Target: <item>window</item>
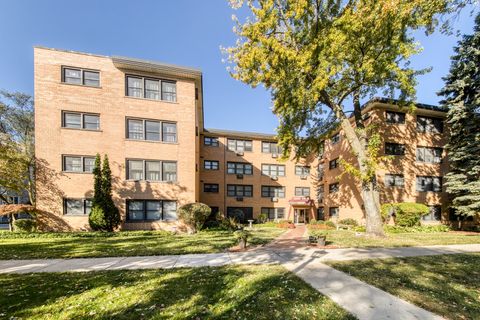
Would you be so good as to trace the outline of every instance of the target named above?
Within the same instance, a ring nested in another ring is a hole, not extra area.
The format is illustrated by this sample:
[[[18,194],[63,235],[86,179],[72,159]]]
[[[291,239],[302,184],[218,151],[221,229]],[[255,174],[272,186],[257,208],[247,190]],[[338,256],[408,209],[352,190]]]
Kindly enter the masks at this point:
[[[147,221],[170,220],[176,220],[177,218],[176,211],[177,205],[175,201],[165,200],[127,200],[127,221]]]
[[[416,181],[416,191],[421,192],[429,192],[427,191],[436,192],[441,192],[442,190],[442,177],[428,176],[417,176]]]
[[[416,154],[416,160],[420,162],[429,163],[441,163],[442,161],[442,154],[443,150],[442,148],[426,147],[417,147]]]
[[[247,163],[227,162],[227,173],[230,174],[237,174],[252,175],[253,173],[253,167],[251,164]]]
[[[171,161],[149,160],[127,160],[127,180],[135,180],[158,181],[177,181],[177,163]]]
[[[253,193],[253,186],[251,185],[227,185],[227,195],[230,197],[252,197]]]
[[[340,133],[336,133],[338,134],[333,135],[330,139],[332,145],[333,145],[337,144],[340,140]]]
[[[252,151],[252,141],[250,140],[242,140],[232,139],[228,139],[227,142],[227,146],[228,150],[236,152]]]
[[[329,210],[329,214],[330,218],[336,217],[337,219],[339,216],[339,208],[337,207],[330,207]]]
[[[441,206],[437,205],[432,205],[434,206],[429,206],[430,211],[429,212],[427,215],[422,216],[422,220],[425,221],[441,221]]]
[[[242,223],[247,223],[247,221],[253,219],[253,208],[251,207],[227,207],[227,217],[232,217],[236,219],[238,221]]]
[[[261,213],[266,215],[269,220],[279,220],[284,219],[285,215],[285,208],[270,208],[262,207],[261,209]]]
[[[337,157],[336,159],[330,160],[329,163],[329,169],[331,170],[337,168],[338,166],[339,159]]]
[[[321,180],[323,179],[324,173],[324,164],[322,163],[318,165],[318,179]]]
[[[262,174],[268,176],[272,177],[285,176],[285,167],[284,165],[268,164],[262,164]]]
[[[93,172],[93,169],[95,165],[95,158],[93,157],[79,156],[63,156],[63,171],[66,172],[70,172],[89,173]]]
[[[172,102],[176,102],[176,82],[174,81],[150,78],[146,78],[137,76],[126,76],[126,95],[129,96],[139,98],[143,98],[155,100],[160,100]]]
[[[385,186],[388,187],[396,187],[403,188],[404,186],[404,176],[401,174],[385,174]]]
[[[310,188],[308,187],[295,187],[295,196],[308,197],[310,196]]]
[[[100,87],[100,75],[99,71],[87,70],[76,68],[63,67],[62,79],[64,83],[74,84],[95,87]]]
[[[417,130],[418,132],[427,133],[442,133],[443,131],[443,120],[439,118],[435,118],[422,116],[417,116]]]
[[[393,143],[385,143],[385,154],[388,155],[394,155],[401,156],[405,155],[405,145],[401,144]]]
[[[209,146],[216,147],[220,146],[219,145],[218,137],[209,137],[205,136],[204,139],[204,145]]]
[[[329,193],[335,193],[339,191],[339,183],[337,182],[338,183],[329,184]]]
[[[321,207],[317,208],[317,220],[325,220],[325,214],[324,207]]]
[[[321,185],[319,187],[318,185],[317,192],[317,197],[319,203],[323,202],[324,196],[324,187],[325,186]]]
[[[285,198],[285,187],[281,186],[266,186],[264,184],[261,188],[261,196],[267,198],[271,198],[275,197],[280,198]]]
[[[92,203],[91,199],[73,199],[67,198],[63,200],[64,215],[87,215],[91,212]]]
[[[404,124],[405,122],[405,113],[400,112],[386,111],[386,122],[390,124]]]
[[[139,140],[157,141],[170,142],[177,142],[177,132],[176,123],[164,122],[156,120],[136,119],[127,119],[127,133],[126,135],[128,139]]]
[[[204,160],[204,169],[207,170],[219,170],[219,161],[209,160]]]
[[[90,130],[100,130],[100,116],[97,114],[78,113],[74,112],[63,112],[62,121],[62,127],[67,128],[81,129]]]
[[[218,193],[219,191],[219,184],[204,183],[204,192],[209,193]]]
[[[308,176],[310,173],[310,167],[304,166],[295,166],[295,175],[302,176]]]
[[[262,153],[280,154],[283,152],[281,147],[275,142],[262,142]]]

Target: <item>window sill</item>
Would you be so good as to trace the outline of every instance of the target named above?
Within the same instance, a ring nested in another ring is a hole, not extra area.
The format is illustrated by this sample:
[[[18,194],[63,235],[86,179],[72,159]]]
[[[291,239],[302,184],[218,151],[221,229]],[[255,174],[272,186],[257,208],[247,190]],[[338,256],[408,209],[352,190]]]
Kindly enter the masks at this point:
[[[102,89],[102,86],[92,86],[88,85],[80,84],[69,83],[61,81],[60,84],[70,86],[82,87],[98,89]]]
[[[159,102],[173,104],[179,104],[179,102],[178,101],[174,101],[162,100],[153,99],[138,97],[128,96],[124,96],[125,98],[130,99],[145,101]]]
[[[87,129],[77,128],[61,127],[61,129],[70,130],[80,131],[97,132],[103,132],[103,130],[99,129]]]
[[[170,142],[162,141],[150,140],[134,139],[126,138],[125,141],[138,142],[144,142],[158,144],[176,145],[180,145],[179,144],[178,142]]]
[[[68,171],[62,170],[63,173],[80,174],[93,174],[93,172],[84,172]]]

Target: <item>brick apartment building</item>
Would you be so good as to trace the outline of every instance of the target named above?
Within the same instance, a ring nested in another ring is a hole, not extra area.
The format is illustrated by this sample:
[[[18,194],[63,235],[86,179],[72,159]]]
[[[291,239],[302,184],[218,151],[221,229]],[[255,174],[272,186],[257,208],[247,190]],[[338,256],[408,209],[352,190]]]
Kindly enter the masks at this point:
[[[38,47],[34,47],[36,154],[49,171],[50,183],[37,183],[37,206],[56,217],[53,229],[86,229],[93,190],[93,177],[91,173],[96,153],[109,155],[113,178],[113,195],[122,215],[122,229],[160,229],[175,225],[177,207],[183,204],[198,201],[208,204],[213,210],[251,220],[263,212],[271,219],[289,219],[299,223],[314,219],[336,219],[353,218],[362,223],[364,214],[358,186],[350,176],[341,174],[339,159],[349,160],[353,157],[341,131],[333,134],[324,144],[324,153],[299,161],[282,161],[274,135],[203,128],[202,74],[199,70],[155,62],[119,57],[111,57]],[[445,138],[443,120],[445,113],[435,106],[419,105],[414,113],[408,113],[382,99],[367,102],[363,110],[364,116],[377,124],[384,141],[384,153],[394,156],[377,172],[382,202],[422,202],[432,207],[431,214],[423,219],[432,221],[448,220],[447,196],[442,185],[442,178],[449,168],[444,153]]]

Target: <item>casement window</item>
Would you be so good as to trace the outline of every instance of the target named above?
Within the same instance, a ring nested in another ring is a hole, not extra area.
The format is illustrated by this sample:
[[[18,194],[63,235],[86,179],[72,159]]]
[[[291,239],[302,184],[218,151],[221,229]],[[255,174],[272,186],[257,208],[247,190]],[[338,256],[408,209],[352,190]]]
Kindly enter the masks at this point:
[[[176,102],[176,81],[151,78],[147,78],[139,76],[126,76],[126,95],[129,96],[139,98],[143,98],[155,100],[160,100],[172,102]]]
[[[232,197],[252,197],[253,195],[253,186],[251,185],[227,185],[227,196]]]
[[[252,145],[252,140],[245,140],[231,139],[227,139],[227,149],[231,151],[238,152],[251,151],[253,150]]]
[[[329,184],[329,193],[335,193],[339,191],[339,184],[338,182],[336,183]]]
[[[262,144],[262,153],[268,153],[275,154],[277,155],[282,154],[283,151],[281,147],[275,142],[267,142],[263,141]]]
[[[267,164],[262,164],[262,175],[273,177],[285,176],[285,165]]]
[[[261,196],[265,198],[271,198],[275,197],[280,198],[285,198],[285,187],[281,186],[267,186],[263,185],[261,188]]]
[[[405,155],[405,146],[404,144],[392,143],[387,143],[389,142],[385,143],[385,154],[388,155],[392,155],[401,156]]]
[[[162,220],[166,221],[173,220],[177,220],[177,216],[176,212],[177,208],[177,204],[176,201],[168,200],[127,200],[127,221],[157,221]]]
[[[388,187],[396,187],[403,188],[404,186],[404,175],[400,174],[385,174],[385,186]]]
[[[227,173],[230,174],[235,174],[252,175],[253,173],[253,168],[252,164],[247,163],[233,162],[227,162]]]
[[[86,215],[90,214],[92,205],[92,200],[90,199],[80,199],[64,198],[63,201],[63,211],[64,215]]]
[[[421,116],[417,116],[417,131],[423,133],[442,133],[443,131],[443,119],[430,117]]]
[[[297,166],[299,165],[295,166],[295,175],[300,176],[308,176],[310,173],[310,167],[304,166]]]
[[[177,141],[177,127],[176,123],[166,122],[154,120],[138,119],[127,119],[127,131],[126,135],[128,139],[137,140],[159,141],[168,142],[172,142],[172,143]]]
[[[428,147],[417,147],[416,152],[416,160],[420,162],[429,163],[441,163],[442,161],[442,154],[443,150],[442,148]]]
[[[400,112],[386,111],[386,122],[390,124],[405,124],[405,113]]]
[[[219,145],[218,137],[209,137],[205,136],[204,139],[204,145],[209,146],[216,147],[220,146]]]
[[[416,179],[416,191],[421,192],[441,192],[442,190],[442,177],[432,176],[417,176]]]
[[[339,208],[337,207],[330,207],[329,210],[329,217],[331,218],[335,217],[338,218],[339,216]]]
[[[339,141],[340,143],[340,133],[336,133],[338,134],[333,135],[330,139],[331,144],[334,145],[338,143]]]
[[[429,213],[426,215],[422,216],[422,220],[425,221],[441,221],[441,206],[437,205],[432,205],[434,206],[429,206]]]
[[[207,170],[219,170],[219,161],[211,160],[204,160],[204,169]]]
[[[82,68],[64,67],[62,69],[62,82],[70,84],[74,84],[87,86],[94,87],[100,87],[100,71],[81,69]]]
[[[319,203],[323,202],[324,196],[324,187],[325,186],[321,185],[319,187],[318,185],[317,192],[317,199]]]
[[[337,168],[339,164],[339,160],[337,157],[336,159],[330,160],[329,163],[329,170],[331,170]]]
[[[62,160],[63,166],[62,171],[66,172],[85,173],[92,173],[95,165],[95,157],[85,156],[64,155]]]
[[[127,160],[127,180],[154,181],[177,181],[177,163],[172,161],[148,160]]]
[[[266,215],[269,220],[280,220],[285,218],[285,208],[272,208],[262,207],[261,209],[261,213]]]
[[[82,113],[76,112],[62,111],[62,127],[65,128],[81,129],[88,130],[100,130],[100,115],[96,114]]]
[[[209,193],[218,193],[219,191],[219,184],[205,183],[204,184],[204,192]]]
[[[310,196],[310,188],[308,187],[295,187],[295,196],[308,197]]]

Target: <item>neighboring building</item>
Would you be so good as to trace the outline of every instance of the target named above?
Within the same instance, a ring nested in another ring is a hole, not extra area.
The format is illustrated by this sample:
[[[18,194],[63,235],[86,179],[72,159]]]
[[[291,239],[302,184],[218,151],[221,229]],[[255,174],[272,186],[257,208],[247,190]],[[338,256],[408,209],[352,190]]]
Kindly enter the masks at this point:
[[[35,47],[36,156],[46,161],[52,172],[52,186],[37,185],[37,206],[52,213],[69,228],[87,229],[93,185],[92,172],[95,153],[108,154],[112,168],[114,198],[124,221],[122,229],[153,229],[170,227],[176,219],[176,207],[186,203],[200,201],[225,214],[249,220],[264,212],[270,219],[289,219],[299,223],[312,219],[353,218],[361,222],[364,216],[357,184],[349,175],[341,175],[340,159],[353,159],[342,132],[336,132],[324,145],[324,153],[298,162],[280,160],[281,153],[273,135],[209,129],[203,128],[202,75],[200,70],[135,59],[103,56]],[[443,124],[444,112],[433,106],[419,105],[414,113],[407,113],[381,99],[371,101],[364,106],[364,115],[377,124],[384,141],[384,152],[393,156],[377,174],[382,202],[421,202],[433,207],[429,220],[447,219],[447,198],[441,181],[448,168],[443,149],[445,138]]]

